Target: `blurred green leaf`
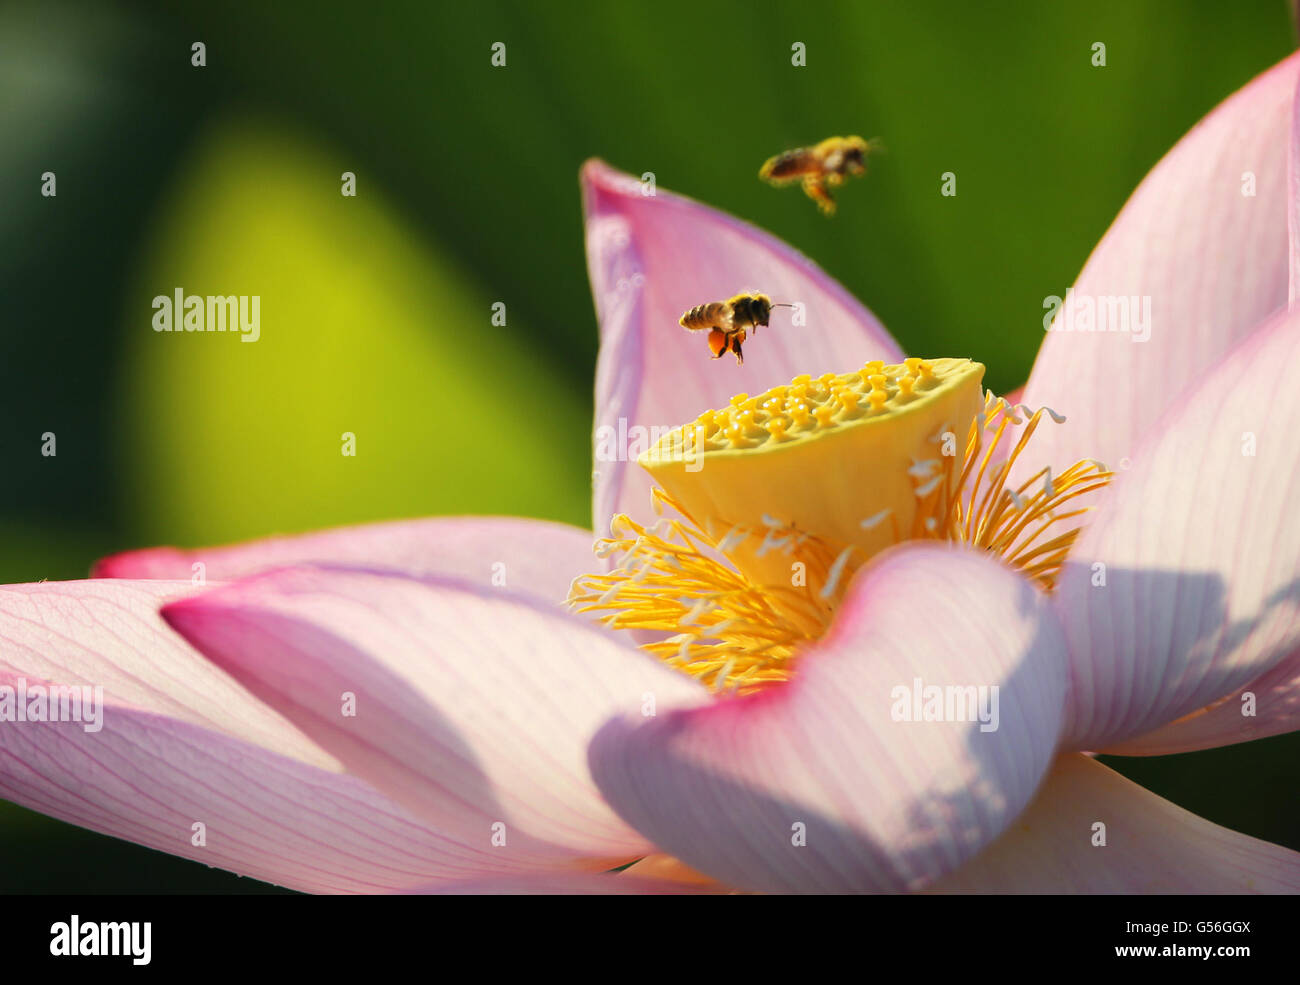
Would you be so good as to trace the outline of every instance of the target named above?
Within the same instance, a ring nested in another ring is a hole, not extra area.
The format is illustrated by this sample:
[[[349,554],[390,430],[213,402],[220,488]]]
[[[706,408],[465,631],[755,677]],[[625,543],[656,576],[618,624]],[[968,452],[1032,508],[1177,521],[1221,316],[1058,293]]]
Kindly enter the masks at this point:
[[[1209,0],[1042,4],[1003,0],[975,5],[932,0],[901,3],[670,0],[653,6],[512,0],[335,8],[325,18],[314,4],[233,2],[185,9],[192,33],[213,39],[217,70],[236,74],[271,103],[329,133],[402,196],[414,219],[457,245],[489,284],[504,284],[542,335],[585,359],[553,359],[552,369],[584,380],[596,351],[574,181],[580,161],[594,155],[769,228],[818,261],[876,312],[910,353],[975,357],[988,365],[987,385],[1001,392],[1024,383],[1042,337],[1042,300],[1068,287],[1128,196],[1159,158],[1214,105],[1292,50],[1295,35],[1284,0],[1268,0],[1249,11]],[[755,178],[762,160],[784,148],[854,131],[883,138],[887,150],[866,178],[845,188],[837,218],[825,220],[796,189],[771,190]],[[941,175],[950,170],[959,178],[956,198],[940,196]],[[507,66],[491,66],[491,44],[507,44]],[[1107,66],[1093,67],[1091,44],[1108,44]],[[791,65],[791,44],[806,44],[807,67]]]
[[[451,260],[423,243],[393,215],[380,189],[361,178],[355,199],[339,193],[347,162],[280,131],[242,123],[216,128],[198,148],[164,215],[127,314],[130,367],[124,379],[123,472],[141,541],[214,542],[392,516],[466,512],[524,514],[585,523],[589,512],[589,396],[533,371],[530,333],[507,309],[508,327],[491,327],[491,297]],[[188,294],[261,296],[260,338],[253,343],[227,333],[154,332],[151,299],[181,288]],[[356,457],[342,454],[344,432],[356,435]]]

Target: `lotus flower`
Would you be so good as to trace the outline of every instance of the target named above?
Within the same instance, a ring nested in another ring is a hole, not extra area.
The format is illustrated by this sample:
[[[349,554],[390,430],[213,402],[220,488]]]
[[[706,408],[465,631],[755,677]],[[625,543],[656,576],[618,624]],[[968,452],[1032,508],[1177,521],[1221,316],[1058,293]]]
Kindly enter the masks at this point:
[[[602,335],[597,380],[595,524],[609,535],[593,558],[591,532],[527,519],[455,518],[380,524],[199,551],[156,549],[107,558],[90,581],[7,587],[0,595],[0,681],[102,684],[107,694],[102,732],[69,723],[0,728],[0,796],[80,825],[301,890],[490,892],[859,891],[1279,892],[1300,889],[1300,855],[1206,822],[1132,784],[1090,757],[1090,750],[1145,755],[1200,749],[1291,731],[1300,719],[1300,440],[1300,313],[1294,313],[1298,174],[1291,148],[1299,54],[1250,82],[1187,135],[1137,189],[1075,282],[1075,296],[1151,298],[1150,333],[1048,331],[1021,403],[982,392],[980,365],[961,359],[907,359],[877,319],[808,261],[754,227],[667,192],[643,197],[639,184],[596,161],[582,170],[590,270]],[[744,367],[712,362],[675,320],[686,307],[752,286],[802,307],[803,326],[775,322],[750,344]],[[600,453],[601,442],[658,424],[670,428],[632,455]],[[996,695],[997,715],[962,714],[968,694]],[[196,562],[221,586],[191,585]]]

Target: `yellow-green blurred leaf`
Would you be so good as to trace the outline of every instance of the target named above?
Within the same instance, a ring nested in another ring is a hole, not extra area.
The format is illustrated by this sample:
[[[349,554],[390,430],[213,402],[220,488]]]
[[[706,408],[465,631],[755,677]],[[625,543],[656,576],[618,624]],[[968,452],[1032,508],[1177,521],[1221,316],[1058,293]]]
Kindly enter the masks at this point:
[[[510,301],[508,283],[489,290],[471,282],[455,261],[418,239],[390,209],[374,179],[359,173],[356,198],[342,196],[340,177],[348,162],[266,126],[224,125],[203,142],[160,218],[155,241],[129,299],[128,324],[135,326],[127,358],[122,477],[142,541],[206,543],[390,517],[461,512],[522,514],[586,523],[589,512],[589,393],[575,393],[537,369],[528,330],[509,317],[507,327],[491,327],[492,304]],[[237,333],[155,332],[151,299],[178,289],[189,295],[260,295],[260,339],[247,343]],[[355,457],[343,455],[345,431],[355,435]]]

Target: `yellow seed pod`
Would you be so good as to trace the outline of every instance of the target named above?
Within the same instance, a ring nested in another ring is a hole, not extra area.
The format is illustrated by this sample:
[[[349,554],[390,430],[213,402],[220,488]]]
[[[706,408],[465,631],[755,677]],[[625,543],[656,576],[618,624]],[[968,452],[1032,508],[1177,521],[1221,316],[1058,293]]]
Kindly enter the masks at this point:
[[[789,583],[790,559],[773,546],[772,523],[860,550],[859,562],[895,542],[954,495],[967,433],[983,406],[982,379],[985,366],[967,359],[908,360],[900,366],[871,362],[855,373],[821,376],[815,384],[806,376],[754,398],[740,394],[716,414],[717,434],[698,440],[690,455],[680,454],[683,428],[671,433],[639,459],[641,464],[707,534],[721,540],[733,527],[748,534],[728,539],[728,555],[752,580],[769,584]],[[778,393],[799,401],[787,411],[792,426],[755,426],[753,410]],[[916,462],[939,459],[938,480],[919,481],[911,471]],[[947,445],[958,454],[943,467],[944,433],[958,437]]]

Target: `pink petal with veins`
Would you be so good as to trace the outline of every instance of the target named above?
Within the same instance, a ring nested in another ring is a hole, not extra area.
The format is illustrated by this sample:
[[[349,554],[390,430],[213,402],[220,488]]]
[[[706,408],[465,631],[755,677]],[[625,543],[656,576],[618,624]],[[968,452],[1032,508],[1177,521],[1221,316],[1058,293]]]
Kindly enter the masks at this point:
[[[1198,710],[1262,677],[1300,648],[1300,525],[1294,520],[1300,498],[1300,444],[1295,437],[1300,405],[1300,311],[1276,317],[1182,399],[1134,456],[1134,465],[1108,487],[1071,552],[1054,597],[1070,649],[1071,683],[1067,735],[1069,748],[1105,750]]]
[[[1065,677],[1063,643],[1054,618],[1034,586],[986,554],[946,546],[910,544],[883,555],[860,573],[828,635],[806,654],[791,682],[754,696],[718,700],[706,707],[661,714],[650,722],[633,716],[611,722],[591,744],[592,773],[607,799],[630,824],[687,865],[724,883],[753,890],[811,892],[892,891],[918,888],[967,861],[1001,833],[1031,798],[1052,759],[1062,718]],[[968,706],[940,711],[949,721],[903,721],[918,678],[925,687],[998,687],[998,716],[986,715],[987,731]]]
[[[465,880],[486,871],[477,848],[455,843],[355,777],[344,774],[336,760],[176,636],[156,614],[159,604],[193,591],[188,582],[81,581],[0,587],[0,686],[15,689],[45,686],[102,688],[103,708],[97,722],[85,707],[80,721],[0,723],[0,797],[61,820],[237,873],[307,892],[388,892],[438,880]]]
[[[446,837],[481,850],[488,859],[484,873],[586,868],[598,871],[643,855],[652,847],[604,804],[589,774],[585,747],[601,723],[620,712],[695,704],[704,699],[703,688],[599,628],[525,596],[437,578],[417,578],[390,571],[295,568],[255,576],[167,606],[163,617],[204,654],[297,725],[355,773],[413,811]]]
[[[303,534],[272,537],[238,544],[194,549],[159,547],[120,553],[97,562],[95,577],[190,579],[201,562],[206,581],[231,580],[274,568],[304,563],[328,563],[389,568],[415,575],[438,574],[456,577],[486,587],[507,587],[559,603],[566,597],[572,577],[595,568],[592,533],[565,524],[514,517],[439,517],[351,526]]]

